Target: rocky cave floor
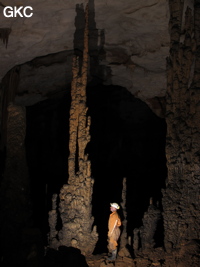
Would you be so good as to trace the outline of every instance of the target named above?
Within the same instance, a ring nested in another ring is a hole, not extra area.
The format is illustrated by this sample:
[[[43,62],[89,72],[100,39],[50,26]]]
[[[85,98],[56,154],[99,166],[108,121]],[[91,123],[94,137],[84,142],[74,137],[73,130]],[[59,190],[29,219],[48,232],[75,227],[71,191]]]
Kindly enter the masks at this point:
[[[79,249],[72,247],[60,246],[57,250],[47,247],[49,246],[44,247],[40,239],[37,234],[39,232],[36,230],[31,236],[29,233],[22,246],[15,244],[15,247],[10,248],[9,257],[5,258],[1,257],[0,262],[1,260],[0,266],[5,267],[82,267],[109,267],[113,266],[118,267],[151,267],[155,266],[162,267],[200,267],[200,240],[194,239],[189,241],[184,244],[181,244],[180,248],[174,249],[167,253],[162,247],[148,248],[133,251],[133,246],[120,248],[118,254],[116,261],[113,263],[107,261],[107,253],[101,252],[98,254],[93,254],[84,256]]]
[[[160,266],[166,266],[163,258],[165,257],[164,252],[162,248],[158,248],[153,250],[149,252],[149,255],[145,254],[140,254],[136,257],[124,256],[130,253],[125,249],[120,251],[115,262],[109,262],[107,259],[107,253],[98,254],[84,257],[78,249],[66,247],[60,247],[58,251],[52,249],[48,250],[45,257],[45,261],[44,266],[47,267],[62,267],[66,266],[75,267],[102,267],[106,266],[127,267],[127,266],[134,267]],[[170,255],[167,256],[170,257]],[[171,257],[172,259],[172,254]]]
[[[164,264],[164,260],[157,260],[161,257],[159,257],[159,253],[162,249],[159,251],[159,250],[155,253],[158,253],[157,258],[158,259],[154,258],[154,260],[149,259],[149,258],[146,254],[146,256],[131,258],[133,257],[122,256],[118,256],[115,262],[108,262],[107,258],[107,254],[95,255],[92,256],[87,258],[86,256],[86,261],[89,267],[103,267],[107,266],[126,267],[128,266],[133,267],[137,267],[158,266],[167,266]]]
[[[111,266],[120,267],[151,267],[155,266],[162,267],[200,267],[200,244],[199,240],[192,240],[184,244],[182,244],[181,248],[168,253],[161,247],[146,250],[146,252],[138,251],[136,256],[130,254],[128,249],[124,248],[119,251],[116,261],[113,263],[107,261],[107,254],[105,253],[94,255],[84,257],[78,249],[70,247],[60,247],[57,251],[50,249],[46,252],[44,267],[62,267],[66,266],[75,267],[107,267]]]

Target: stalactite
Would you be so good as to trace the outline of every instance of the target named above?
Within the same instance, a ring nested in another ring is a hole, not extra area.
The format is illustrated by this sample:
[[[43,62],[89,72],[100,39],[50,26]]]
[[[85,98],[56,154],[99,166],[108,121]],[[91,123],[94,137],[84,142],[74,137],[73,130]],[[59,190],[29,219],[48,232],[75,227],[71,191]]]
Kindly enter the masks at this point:
[[[9,36],[11,32],[11,29],[9,28],[0,28],[0,38],[3,42],[4,45],[5,43],[6,48],[7,48]]]
[[[72,68],[73,78],[71,86],[71,103],[70,114],[69,147],[68,170],[69,173],[68,184],[63,185],[60,192],[60,201],[59,210],[61,215],[62,227],[58,234],[59,240],[57,246],[62,245],[75,247],[80,249],[83,254],[91,254],[95,247],[98,237],[95,226],[92,232],[93,219],[92,215],[91,217],[92,209],[91,201],[93,190],[93,180],[91,177],[91,164],[85,152],[86,146],[90,140],[90,136],[89,132],[90,128],[90,117],[87,117],[86,94],[87,77],[88,67],[88,4],[85,10],[84,50],[83,51],[83,61],[81,70],[79,72],[79,61],[77,57],[74,56]]]

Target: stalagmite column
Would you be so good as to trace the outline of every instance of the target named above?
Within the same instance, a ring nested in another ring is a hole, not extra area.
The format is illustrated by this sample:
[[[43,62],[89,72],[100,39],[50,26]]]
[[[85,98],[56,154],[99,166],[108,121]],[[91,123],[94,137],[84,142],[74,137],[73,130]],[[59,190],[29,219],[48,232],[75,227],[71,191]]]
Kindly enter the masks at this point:
[[[58,243],[57,236],[58,232],[56,228],[57,222],[57,196],[58,198],[57,194],[54,194],[52,198],[52,209],[53,210],[49,211],[49,225],[50,229],[49,236],[49,246],[52,248],[56,249],[58,247]]]
[[[135,256],[137,256],[139,248],[140,242],[140,236],[139,238],[140,229],[138,228],[134,228],[133,235],[133,248]]]
[[[144,226],[140,227],[140,233],[142,249],[143,252],[148,252],[148,250],[150,250],[154,248],[155,244],[154,236],[156,231],[158,222],[161,218],[161,212],[157,207],[153,205],[153,200],[154,199],[150,198],[150,204],[148,208],[147,212],[145,212],[142,220]]]
[[[153,205],[153,200],[154,199],[150,198],[150,204],[147,211],[145,212],[142,220],[143,224],[144,225],[139,228],[135,228],[134,231],[134,238],[133,247],[135,256],[137,256],[139,252],[141,252],[145,254],[149,254],[155,246],[155,242],[154,238],[159,220],[161,219],[161,212],[158,207]]]
[[[87,77],[88,67],[88,4],[85,11],[84,49],[83,54],[83,62],[81,70],[79,72],[79,62],[78,58],[74,57],[72,70],[73,74],[73,78],[71,88],[71,99],[69,141],[69,152],[68,167],[69,173],[68,184],[64,184],[60,192],[60,203],[59,210],[61,215],[62,225],[62,230],[58,233],[59,239],[57,246],[62,245],[75,247],[80,249],[83,254],[91,254],[95,247],[98,237],[95,226],[92,232],[92,227],[94,219],[91,215],[92,211],[92,207],[91,203],[93,190],[93,180],[91,177],[91,164],[85,152],[86,147],[90,139],[89,128],[90,130],[90,117],[87,117],[86,94]]]
[[[194,239],[200,239],[200,199],[199,195],[200,189],[200,106],[200,17],[200,1],[194,1],[194,5],[192,9],[184,7],[184,3],[189,1],[173,0],[169,1],[171,15],[170,22],[170,34],[171,40],[170,55],[168,59],[167,87],[166,102],[167,100],[166,113],[167,130],[166,147],[166,152],[168,172],[168,178],[166,182],[166,190],[163,191],[163,198],[165,241],[165,246],[168,252],[174,248],[178,248],[189,240]]]
[[[126,195],[127,189],[126,182],[126,178],[124,178],[123,181],[122,198],[121,206],[123,211],[124,218],[123,223],[123,230],[120,239],[120,250],[118,254],[121,256],[130,256],[130,254],[127,248],[128,243],[127,232],[127,220],[126,203]]]

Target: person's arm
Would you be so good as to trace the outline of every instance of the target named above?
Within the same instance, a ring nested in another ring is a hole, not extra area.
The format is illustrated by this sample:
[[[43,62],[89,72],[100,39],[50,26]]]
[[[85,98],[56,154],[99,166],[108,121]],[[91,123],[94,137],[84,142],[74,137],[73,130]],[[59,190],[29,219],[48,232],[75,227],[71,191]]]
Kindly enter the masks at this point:
[[[118,222],[118,220],[116,220],[114,225],[111,231],[110,236],[111,236]]]
[[[118,215],[118,219],[117,226],[120,227],[122,223],[121,224],[121,220],[119,216]]]
[[[118,216],[115,216],[115,213],[114,215],[110,217],[109,222],[109,226],[108,237],[110,238],[115,228],[118,224],[118,220],[119,220]]]

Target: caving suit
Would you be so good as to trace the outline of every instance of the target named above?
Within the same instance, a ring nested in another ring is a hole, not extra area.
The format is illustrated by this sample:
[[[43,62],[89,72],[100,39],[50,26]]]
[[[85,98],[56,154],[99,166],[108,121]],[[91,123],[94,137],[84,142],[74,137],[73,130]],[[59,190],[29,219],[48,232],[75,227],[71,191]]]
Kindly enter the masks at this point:
[[[118,211],[113,211],[115,212],[111,213],[109,218],[108,225],[108,248],[110,252],[111,252],[116,249],[118,245],[117,240],[119,239],[120,233],[120,228],[119,228],[121,225],[121,220],[117,212]]]

